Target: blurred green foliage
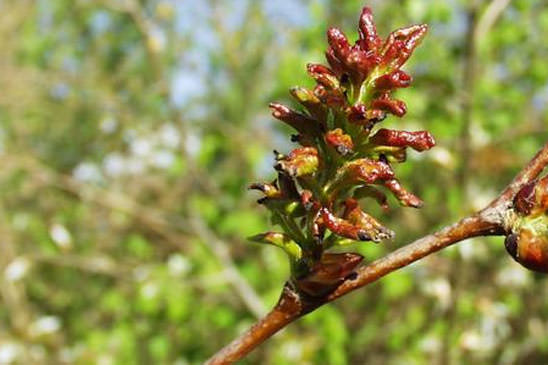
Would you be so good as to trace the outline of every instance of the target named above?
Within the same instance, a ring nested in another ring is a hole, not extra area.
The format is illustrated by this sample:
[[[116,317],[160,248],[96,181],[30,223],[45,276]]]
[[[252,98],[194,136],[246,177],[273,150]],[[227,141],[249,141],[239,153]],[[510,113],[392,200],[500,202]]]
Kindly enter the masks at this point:
[[[199,364],[255,321],[257,315],[274,304],[289,271],[285,259],[278,250],[245,242],[245,237],[268,229],[267,215],[244,188],[249,182],[272,177],[272,150],[289,151],[288,130],[268,116],[268,101],[289,101],[287,89],[294,85],[312,86],[305,74],[306,62],[323,62],[326,27],[340,25],[352,38],[362,1],[290,0],[279,1],[221,0],[188,1],[148,0],[102,1],[78,0],[0,0],[0,364]],[[420,211],[394,207],[389,213],[375,212],[398,235],[394,242],[358,245],[355,249],[371,260],[488,203],[548,138],[548,5],[543,1],[513,0],[489,23],[489,16],[501,1],[425,0],[371,1],[367,4],[373,8],[380,34],[414,22],[428,22],[431,31],[407,66],[416,82],[397,96],[409,104],[407,117],[385,121],[402,129],[429,129],[439,145],[423,157],[412,153],[411,162],[397,167],[401,181],[427,203]],[[501,238],[481,238],[457,245],[308,315],[252,353],[243,364],[301,364],[546,363],[548,359],[548,281],[519,267],[505,254]],[[475,76],[467,80],[464,69],[475,64]]]

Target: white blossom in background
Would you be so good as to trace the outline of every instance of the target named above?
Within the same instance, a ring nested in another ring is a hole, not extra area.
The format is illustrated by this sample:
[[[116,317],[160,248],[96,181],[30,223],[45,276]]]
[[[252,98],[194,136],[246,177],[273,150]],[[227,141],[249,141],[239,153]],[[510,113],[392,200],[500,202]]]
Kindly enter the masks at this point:
[[[192,157],[195,157],[199,152],[201,148],[201,141],[200,137],[196,134],[195,134],[191,132],[189,133],[188,133],[185,139],[185,149],[188,155]]]
[[[293,363],[302,359],[303,355],[303,344],[300,342],[293,340],[292,340],[285,342],[282,346],[281,351],[287,359],[288,360]]]
[[[54,223],[50,228],[49,233],[51,238],[58,247],[65,250],[72,248],[72,237],[70,233],[66,228],[66,227],[58,223]]]
[[[75,179],[84,182],[89,182],[96,183],[102,181],[102,174],[99,168],[96,164],[88,162],[82,162],[77,165],[74,169],[72,174]]]
[[[13,282],[17,281],[23,278],[27,274],[30,267],[30,263],[29,260],[23,257],[16,258],[7,265],[4,271],[4,275],[6,280]]]
[[[453,155],[450,151],[445,148],[440,146],[436,146],[430,150],[427,156],[435,162],[443,167],[448,168],[446,169],[451,169],[455,167],[455,159]]]
[[[461,336],[460,341],[461,347],[470,351],[489,353],[495,350],[502,343],[507,339],[511,332],[511,327],[507,320],[509,313],[507,306],[503,303],[497,302],[493,303],[487,299],[482,299],[478,306],[481,313],[479,324],[477,327],[464,332]]]
[[[114,117],[110,116],[105,116],[101,121],[99,126],[101,131],[106,134],[110,134],[116,131],[118,124],[117,120]]]
[[[150,268],[144,265],[140,265],[133,270],[133,276],[136,281],[141,282],[142,282],[149,278],[151,270]]]
[[[419,343],[419,347],[423,352],[431,354],[438,354],[442,346],[441,340],[437,337],[433,335],[429,335],[422,338]]]
[[[136,156],[143,157],[149,157],[153,149],[152,141],[151,143],[150,139],[144,138],[137,138],[130,142],[130,149],[132,153]]]
[[[182,358],[178,358],[174,363],[174,365],[188,365],[190,364],[186,359]]]
[[[516,287],[514,288],[526,287],[531,282],[533,274],[516,263],[512,261],[508,260],[508,262],[496,275],[495,280],[498,285],[502,287]]]
[[[476,352],[483,351],[487,351],[491,349],[481,336],[478,330],[469,330],[462,333],[460,337],[460,346],[464,349],[470,351]]]
[[[18,357],[22,354],[22,350],[23,350],[21,345],[13,342],[0,342],[0,364],[14,364]]]
[[[459,243],[457,249],[464,261],[468,261],[476,259],[488,258],[489,254],[488,250],[486,248],[485,244],[479,239],[472,239]]]
[[[143,298],[148,299],[153,299],[157,296],[159,292],[159,288],[156,284],[151,282],[146,282],[140,289],[140,294]]]
[[[126,163],[124,158],[121,154],[114,152],[106,156],[103,162],[103,167],[107,175],[112,177],[116,177],[122,175],[125,171],[125,167]]]
[[[180,141],[180,135],[178,131],[172,124],[166,123],[161,128],[159,132],[159,139],[161,144],[166,147],[171,148],[178,148]]]
[[[189,260],[185,257],[180,254],[173,254],[169,256],[167,263],[169,273],[174,276],[182,276],[188,273],[191,269],[191,264]]]
[[[55,316],[42,316],[35,321],[31,326],[30,330],[32,335],[36,337],[40,336],[47,335],[54,333],[60,330],[61,326],[61,323],[59,318]]]
[[[469,200],[471,203],[471,207],[475,210],[480,210],[484,208],[497,196],[497,192],[490,189],[488,190],[480,188],[478,185],[472,184],[469,188],[468,192],[469,194]]]
[[[486,145],[490,143],[491,141],[491,137],[489,133],[477,123],[473,123],[471,126],[471,130],[470,133],[472,145],[476,147],[481,147]]]
[[[434,279],[425,281],[420,285],[424,293],[431,296],[435,298],[442,309],[446,309],[449,307],[451,298],[451,286],[448,280],[444,278],[438,278]]]
[[[147,166],[146,165],[146,161],[141,158],[137,157],[131,157],[133,158],[128,158],[126,161],[126,171],[128,174],[137,175],[142,174],[145,170]]]
[[[105,354],[101,354],[98,358],[96,364],[97,365],[112,365],[115,363],[113,358],[111,355]]]
[[[158,168],[165,169],[169,168],[174,164],[175,160],[175,156],[172,152],[164,150],[159,150],[161,151],[156,151],[152,156],[152,161],[151,161],[154,166]]]

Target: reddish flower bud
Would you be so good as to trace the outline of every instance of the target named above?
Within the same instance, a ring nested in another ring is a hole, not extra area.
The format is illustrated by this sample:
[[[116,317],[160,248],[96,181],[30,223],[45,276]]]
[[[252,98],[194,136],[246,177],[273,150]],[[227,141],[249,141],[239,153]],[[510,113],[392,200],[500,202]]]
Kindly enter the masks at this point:
[[[401,70],[396,70],[390,73],[385,74],[375,79],[375,87],[380,90],[391,90],[397,88],[404,88],[410,86],[412,79],[410,75],[405,72]]]
[[[371,52],[366,53],[357,45],[353,46],[349,54],[346,59],[346,63],[351,71],[350,73],[352,77],[354,84],[359,86],[371,71],[375,67],[379,64],[380,58],[375,54]]]
[[[371,240],[375,242],[379,242],[385,239],[390,239],[394,237],[394,232],[384,227],[376,220],[372,217],[361,210],[358,203],[355,199],[350,198],[344,201],[345,209],[343,217],[351,223],[362,228],[362,229],[366,231]]]
[[[341,30],[337,28],[332,27],[328,29],[327,34],[328,42],[336,58],[341,61],[341,63],[345,64],[351,49],[347,38]]]
[[[378,145],[400,147],[410,147],[419,152],[432,148],[435,144],[433,136],[427,131],[408,132],[406,131],[383,129],[377,131],[374,135],[369,138],[370,142]]]
[[[317,85],[314,89],[314,93],[327,107],[335,109],[344,109],[347,105],[347,101],[345,96],[340,89],[334,89],[330,90],[322,85]]]
[[[361,262],[363,260],[363,256],[353,253],[324,253],[318,262],[314,264],[307,275],[298,279],[295,283],[298,289],[310,296],[315,297],[323,297],[331,292],[350,275]]]
[[[383,41],[378,37],[375,23],[374,22],[372,13],[370,8],[364,7],[360,16],[359,23],[359,44],[364,51],[370,51],[374,53],[377,53]]]
[[[525,267],[532,270],[541,272],[548,273],[548,175],[540,179],[532,181],[521,188],[514,198],[513,207],[515,214],[509,214],[507,225],[510,232],[507,236],[505,242],[505,246],[509,254],[518,262]]]
[[[356,182],[361,181],[370,184],[374,183],[380,180],[382,181],[392,179],[394,176],[394,172],[390,166],[390,165],[385,162],[366,158],[362,158],[350,162],[346,164],[340,169],[338,174],[344,175],[346,179],[349,179]]]
[[[411,55],[414,49],[418,46],[425,35],[428,29],[427,25],[424,24],[420,25],[416,25],[405,28],[399,29],[391,33],[388,38],[383,47],[383,52],[382,50],[383,57],[381,63],[391,69],[398,69],[406,62]]]
[[[360,103],[355,105],[348,109],[347,114],[348,112],[347,118],[351,123],[364,126],[366,130],[370,130],[375,124],[381,121],[385,118],[386,114],[384,111],[377,109],[368,109],[365,105]]]
[[[325,139],[326,143],[334,148],[338,153],[342,155],[346,155],[353,151],[354,145],[352,139],[349,135],[343,133],[342,129],[338,128],[337,129],[329,131],[325,135]]]
[[[339,77],[341,77],[344,72],[344,66],[342,62],[338,59],[334,52],[333,48],[329,47],[328,48],[325,54],[326,60],[328,61],[329,65],[335,74]]]
[[[288,174],[294,177],[298,177],[308,175],[315,173],[319,165],[318,149],[311,147],[296,148],[287,156],[279,157],[275,168]]]
[[[383,185],[391,191],[402,205],[415,208],[419,208],[422,207],[423,203],[421,199],[409,192],[401,186],[400,182],[396,179],[392,179],[383,181]]]
[[[374,109],[378,109],[386,111],[391,113],[401,118],[406,113],[407,109],[406,105],[403,101],[390,99],[386,98],[380,99],[374,99],[370,106]]]
[[[530,182],[523,187],[519,191],[516,195],[513,202],[514,208],[519,214],[524,215],[530,215],[531,211],[535,205],[536,201],[535,200],[535,188],[538,180],[535,180]]]
[[[300,87],[294,87],[290,89],[290,93],[299,103],[305,107],[312,117],[316,119],[321,125],[323,130],[325,128],[326,110],[325,106],[321,103],[320,99],[315,95],[313,91]]]
[[[272,113],[273,117],[284,122],[292,127],[297,131],[302,134],[313,134],[319,132],[318,123],[314,120],[306,116],[291,109],[284,105],[277,103],[270,103],[270,108],[272,109]]]
[[[310,76],[314,78],[318,83],[324,86],[329,89],[336,89],[340,87],[339,81],[333,72],[328,68],[322,65],[309,63],[307,66],[307,70]]]
[[[280,190],[274,185],[274,183],[269,184],[267,183],[254,183],[249,186],[249,189],[254,190],[258,190],[264,193],[266,197],[271,198],[281,198],[282,194]]]
[[[353,224],[346,220],[335,216],[327,208],[323,208],[320,210],[321,216],[321,221],[323,225],[327,227],[330,231],[339,236],[351,239],[353,240],[368,241],[372,240],[372,238],[368,232],[363,227]]]

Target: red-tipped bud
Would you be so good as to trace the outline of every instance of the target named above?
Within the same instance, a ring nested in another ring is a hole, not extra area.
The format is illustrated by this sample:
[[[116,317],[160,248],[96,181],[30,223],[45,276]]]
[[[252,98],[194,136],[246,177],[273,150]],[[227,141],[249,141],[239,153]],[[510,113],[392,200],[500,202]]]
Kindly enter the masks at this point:
[[[402,205],[415,208],[419,208],[423,206],[423,201],[419,198],[413,194],[407,191],[400,183],[397,179],[391,179],[383,182],[383,185],[391,191]]]
[[[342,217],[351,223],[364,229],[374,242],[379,242],[385,239],[390,239],[394,237],[394,232],[382,226],[379,222],[369,215],[361,210],[356,199],[349,198],[344,202],[345,210]]]
[[[394,172],[388,163],[383,161],[368,159],[370,158],[362,158],[350,162],[346,164],[341,168],[339,173],[344,175],[346,179],[357,182],[364,182],[370,184],[374,183],[380,180],[382,181],[392,179],[394,176]]]
[[[428,29],[427,25],[423,24],[400,29],[393,32],[389,36],[383,47],[383,51],[382,52],[383,56],[381,64],[385,65],[392,69],[399,69],[408,59],[424,37]]]
[[[336,109],[342,109],[347,106],[347,101],[345,96],[340,89],[328,89],[322,85],[318,84],[314,89],[314,94],[324,103],[329,107]]]
[[[337,128],[337,129],[329,131],[325,134],[325,139],[326,143],[335,149],[338,153],[342,155],[346,155],[352,152],[354,145],[351,137],[343,132],[341,128]]]
[[[357,45],[353,46],[346,60],[348,67],[352,70],[351,75],[355,84],[359,85],[364,80],[374,67],[376,67],[380,62],[380,58],[375,54],[371,52],[366,53]]]
[[[312,134],[317,133],[318,129],[318,123],[312,119],[287,107],[287,106],[277,103],[270,103],[270,108],[272,109],[272,113],[273,117],[284,122],[292,127],[297,131],[302,134]]]
[[[290,94],[302,105],[308,110],[309,114],[319,122],[323,128],[325,123],[326,115],[326,110],[319,98],[315,95],[313,91],[307,89],[302,87],[294,87],[290,89]]]
[[[377,99],[372,101],[371,106],[373,109],[377,109],[389,112],[401,118],[406,113],[407,109],[406,105],[403,101],[391,99],[384,98],[382,99]]]
[[[406,131],[384,129],[384,128],[377,131],[369,140],[372,143],[383,146],[404,147],[410,147],[419,152],[430,149],[435,146],[435,141],[433,137],[429,132],[425,131],[410,132]]]
[[[321,297],[327,295],[332,291],[350,275],[361,262],[363,260],[363,256],[353,253],[325,253],[315,265],[311,268],[309,273],[304,277],[297,280],[296,283],[297,288],[308,295],[314,297]]]
[[[520,215],[530,215],[531,211],[535,205],[536,201],[535,192],[535,188],[538,180],[535,180],[530,182],[520,189],[516,195],[513,202],[514,208]]]
[[[324,86],[329,89],[335,89],[339,88],[339,81],[333,72],[328,68],[322,65],[309,63],[307,66],[307,70],[310,76],[314,78],[318,83]]]
[[[412,81],[412,77],[404,71],[400,70],[396,70],[388,74],[385,74],[375,79],[375,87],[380,90],[391,90],[397,88],[404,88],[410,86]]]
[[[249,186],[249,189],[254,190],[258,190],[264,193],[264,195],[268,198],[281,198],[282,194],[280,190],[272,183],[273,184],[263,183],[254,183]]]
[[[371,9],[368,7],[364,7],[360,16],[359,23],[359,36],[360,38],[359,43],[361,47],[364,51],[371,51],[377,53],[381,45],[382,41],[378,36]]]
[[[372,128],[374,124],[381,121],[386,117],[386,113],[379,109],[369,109],[363,104],[357,104],[347,109],[347,115],[348,119],[351,123],[363,126],[367,129]]]
[[[321,212],[321,218],[323,225],[327,227],[330,231],[339,236],[351,239],[353,240],[368,241],[372,240],[372,238],[366,230],[362,227],[355,225],[344,219],[337,217],[326,208],[322,208],[320,212]]]
[[[280,156],[275,167],[278,170],[286,172],[289,176],[298,177],[308,175],[315,173],[319,165],[318,149],[311,147],[296,148],[287,156]]]
[[[344,67],[343,63],[339,60],[335,54],[333,48],[329,47],[328,48],[325,54],[326,59],[329,64],[330,67],[333,71],[338,77],[341,77],[344,72]]]
[[[341,30],[337,28],[332,27],[328,29],[327,34],[328,43],[333,50],[335,56],[344,64],[350,52],[350,45],[347,38]]]
[[[308,211],[312,209],[319,209],[319,203],[313,200],[313,193],[309,190],[304,189],[301,193],[300,197],[301,199],[301,203],[305,209],[306,210]]]

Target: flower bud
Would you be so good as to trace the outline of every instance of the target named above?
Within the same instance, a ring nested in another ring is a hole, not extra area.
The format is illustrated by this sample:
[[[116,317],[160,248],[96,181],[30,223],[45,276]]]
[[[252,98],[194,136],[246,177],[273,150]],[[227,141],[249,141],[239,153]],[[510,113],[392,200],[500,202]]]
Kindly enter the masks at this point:
[[[362,262],[363,256],[353,253],[324,253],[318,262],[314,264],[307,275],[298,279],[295,283],[298,289],[310,296],[315,297],[325,296],[332,291],[350,275],[354,272],[355,268]]]
[[[318,149],[311,147],[296,148],[287,156],[281,156],[277,158],[278,162],[274,167],[278,170],[286,172],[289,176],[298,177],[308,175],[315,173],[319,165]]]
[[[399,147],[410,147],[417,151],[421,152],[429,149],[435,146],[435,141],[432,135],[426,131],[420,131],[414,132],[391,130],[383,128],[377,131],[374,135],[370,137],[369,141],[377,145]]]
[[[514,214],[510,216],[508,224],[510,231],[505,240],[505,246],[507,251],[513,259],[528,269],[535,271],[548,273],[548,176],[541,179],[533,181],[522,187],[515,197],[513,203],[513,208]]]
[[[334,130],[328,131],[325,135],[325,139],[326,143],[332,147],[340,154],[344,156],[352,152],[354,145],[352,139],[349,135],[343,133],[342,129],[338,128]]]

